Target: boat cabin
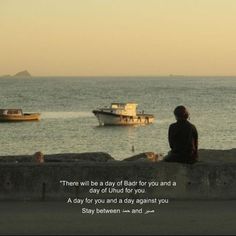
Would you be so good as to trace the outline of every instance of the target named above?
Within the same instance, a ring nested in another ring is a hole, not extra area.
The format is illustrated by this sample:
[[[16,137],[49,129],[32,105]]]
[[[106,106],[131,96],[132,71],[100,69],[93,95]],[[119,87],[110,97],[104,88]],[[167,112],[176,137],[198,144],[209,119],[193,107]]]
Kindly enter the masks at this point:
[[[23,114],[22,109],[0,109],[0,115],[2,116],[6,115],[7,116],[11,115],[9,116],[22,116]]]
[[[135,103],[112,103],[111,105],[111,109],[113,113],[121,115],[132,116],[136,116],[136,114],[137,104]]]

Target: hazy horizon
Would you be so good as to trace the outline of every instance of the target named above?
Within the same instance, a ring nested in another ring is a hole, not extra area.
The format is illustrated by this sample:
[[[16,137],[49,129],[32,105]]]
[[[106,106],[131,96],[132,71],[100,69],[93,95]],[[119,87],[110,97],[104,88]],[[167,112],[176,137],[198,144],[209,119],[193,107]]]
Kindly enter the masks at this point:
[[[159,75],[131,75],[133,74],[129,75],[122,74],[124,75],[119,74],[115,75],[77,75],[66,75],[60,74],[62,75],[57,74],[45,75],[32,75],[32,73],[30,77],[68,77],[92,77],[114,77],[135,77],[133,78],[142,77],[175,77],[182,77],[180,78],[187,77],[214,77],[212,78],[219,77],[231,77],[236,78],[236,75],[198,75],[179,75],[175,74]],[[1,76],[0,74],[0,78],[15,77],[13,78],[22,77],[27,77],[25,76],[16,76],[13,74],[2,74]]]
[[[18,72],[27,69],[34,77],[41,76],[171,76],[236,76],[236,28],[234,24],[236,20],[236,0],[181,0],[177,1],[169,0],[75,0],[66,1],[60,0],[43,0],[39,1],[33,0],[0,0],[0,49],[1,53],[0,62],[0,76],[8,74],[13,75]]]

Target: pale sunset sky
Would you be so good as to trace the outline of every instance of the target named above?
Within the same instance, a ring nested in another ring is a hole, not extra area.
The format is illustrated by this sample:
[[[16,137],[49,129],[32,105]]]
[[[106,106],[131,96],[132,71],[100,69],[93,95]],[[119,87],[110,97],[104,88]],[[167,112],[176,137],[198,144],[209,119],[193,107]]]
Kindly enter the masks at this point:
[[[0,0],[0,75],[13,74],[26,69],[33,75],[46,76],[62,75],[73,76],[140,75],[148,75],[153,76],[174,74],[179,75],[236,75],[236,0]]]

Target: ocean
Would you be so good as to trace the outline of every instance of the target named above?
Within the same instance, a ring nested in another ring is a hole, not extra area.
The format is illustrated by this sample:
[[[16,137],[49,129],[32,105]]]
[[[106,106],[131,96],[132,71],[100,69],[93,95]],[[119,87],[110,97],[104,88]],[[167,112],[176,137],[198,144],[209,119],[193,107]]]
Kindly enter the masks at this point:
[[[127,157],[143,152],[157,152],[165,155],[169,150],[167,135],[169,125],[174,122],[173,110],[178,105],[185,105],[190,113],[190,122],[196,125],[199,135],[199,149],[230,149],[236,147],[236,78],[230,77],[180,77],[170,76],[168,77],[56,77],[0,78],[0,108],[22,108],[24,112],[41,112],[41,118],[39,122],[5,123],[0,123],[0,155],[11,155],[32,154],[39,150],[45,154],[89,152],[108,152],[116,159],[121,160]],[[96,118],[91,111],[102,106],[108,106],[112,102],[136,102],[139,106],[139,110],[154,114],[155,120],[154,124],[145,126],[127,127],[100,127]],[[131,151],[134,145],[134,152]]]

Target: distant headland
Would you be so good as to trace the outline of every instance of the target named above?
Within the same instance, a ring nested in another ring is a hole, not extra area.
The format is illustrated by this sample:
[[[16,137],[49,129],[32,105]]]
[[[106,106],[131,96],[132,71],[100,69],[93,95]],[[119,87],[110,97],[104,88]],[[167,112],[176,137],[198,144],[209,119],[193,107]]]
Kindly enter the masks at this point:
[[[18,72],[14,75],[13,76],[9,75],[5,75],[1,76],[2,78],[13,77],[31,77],[31,75],[27,70],[23,70],[23,71]]]
[[[22,71],[21,71],[15,74],[14,76],[17,77],[31,77],[31,74],[26,70]]]

